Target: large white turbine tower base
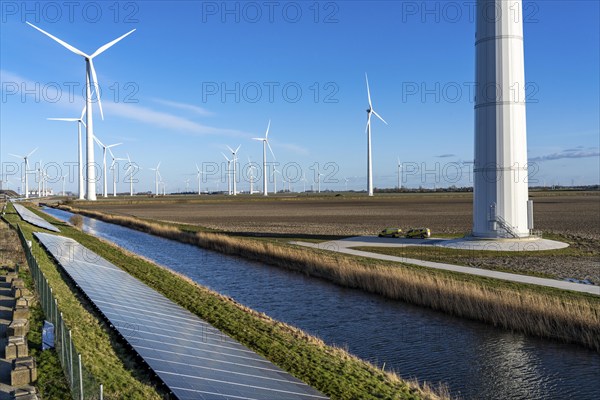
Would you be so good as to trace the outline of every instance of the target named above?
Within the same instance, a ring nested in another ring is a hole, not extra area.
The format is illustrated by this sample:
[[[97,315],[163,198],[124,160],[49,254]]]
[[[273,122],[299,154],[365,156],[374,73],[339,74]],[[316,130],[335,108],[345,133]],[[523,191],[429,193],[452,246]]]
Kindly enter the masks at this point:
[[[475,134],[474,198],[473,236],[484,238],[528,238],[531,226],[528,222],[528,193],[525,90],[522,0],[477,0],[476,65]]]

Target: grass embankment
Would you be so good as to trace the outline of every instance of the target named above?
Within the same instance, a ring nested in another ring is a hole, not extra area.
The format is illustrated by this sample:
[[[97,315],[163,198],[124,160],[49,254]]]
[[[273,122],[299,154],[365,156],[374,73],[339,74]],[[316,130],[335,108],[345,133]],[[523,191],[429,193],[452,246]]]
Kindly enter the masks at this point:
[[[29,306],[30,315],[29,319],[30,325],[30,331],[27,336],[29,355],[33,356],[36,361],[38,378],[34,384],[38,389],[42,398],[50,400],[64,400],[64,393],[68,393],[69,387],[55,350],[41,351],[42,338],[41,333],[44,316],[39,303],[36,301]],[[24,280],[26,287],[34,293],[32,280],[18,236],[4,221],[0,221],[0,276],[4,276],[7,272],[15,270],[18,264],[19,270],[19,276]]]
[[[148,285],[273,362],[285,370],[334,399],[374,399],[425,399],[448,398],[446,391],[443,387],[432,389],[428,387],[418,387],[417,383],[404,381],[392,372],[386,372],[337,348],[332,347],[296,328],[274,320],[265,315],[254,311],[228,298],[195,283],[188,278],[161,267],[93,236],[84,233],[67,224],[54,220],[44,213],[37,213],[52,222],[61,229],[61,234],[74,239],[91,250],[117,265]]]
[[[99,384],[103,383],[105,399],[129,399],[144,400],[151,399],[158,400],[164,398],[165,393],[159,391],[153,386],[151,378],[134,358],[129,351],[116,337],[77,290],[69,284],[65,277],[33,237],[32,232],[45,231],[21,220],[10,205],[4,218],[12,224],[20,224],[26,239],[32,241],[32,249],[40,267],[52,288],[66,324],[71,329],[75,348],[81,353],[84,366],[89,370]],[[64,391],[56,393],[56,399],[63,399],[68,397],[68,388]]]
[[[99,212],[62,207],[64,209],[159,236],[234,255],[238,255],[323,278],[345,287],[354,288],[442,311],[461,317],[482,321],[504,328],[535,336],[576,343],[600,352],[600,298],[595,296],[450,272],[435,270],[398,263],[381,262],[370,259],[349,256],[266,241],[243,238],[233,238],[222,234],[207,232],[189,232],[164,223],[154,223],[131,217],[110,215]]]

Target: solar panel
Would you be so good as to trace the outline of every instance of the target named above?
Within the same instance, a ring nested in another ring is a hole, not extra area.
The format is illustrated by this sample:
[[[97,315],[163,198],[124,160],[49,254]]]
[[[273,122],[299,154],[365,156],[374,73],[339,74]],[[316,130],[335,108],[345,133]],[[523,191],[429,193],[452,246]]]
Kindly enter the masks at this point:
[[[35,236],[117,331],[147,363],[178,399],[187,400],[259,399],[264,400],[307,400],[328,399],[323,394],[292,376],[261,356],[246,347],[127,273],[73,240],[65,237],[37,232]]]
[[[21,218],[23,220],[31,224],[50,231],[56,232],[60,232],[60,230],[42,218],[35,214],[25,207],[21,205],[12,203],[15,209]]]

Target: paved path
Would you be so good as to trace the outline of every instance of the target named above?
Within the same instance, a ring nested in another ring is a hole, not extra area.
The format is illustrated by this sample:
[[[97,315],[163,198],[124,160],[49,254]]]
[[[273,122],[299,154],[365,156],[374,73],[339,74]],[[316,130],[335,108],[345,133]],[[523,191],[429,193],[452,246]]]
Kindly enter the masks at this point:
[[[436,262],[433,262],[401,257],[380,254],[357,250],[352,249],[351,247],[367,246],[390,247],[402,247],[409,244],[403,243],[398,243],[398,239],[390,239],[371,237],[355,237],[340,240],[318,243],[311,243],[295,241],[290,243],[302,246],[327,250],[347,254],[388,261],[397,262],[462,273],[498,279],[515,282],[549,287],[579,292],[592,294],[600,296],[600,286],[592,285],[587,285],[557,280],[503,272]],[[413,245],[417,243],[413,241],[411,242]],[[438,239],[427,239],[433,241]]]

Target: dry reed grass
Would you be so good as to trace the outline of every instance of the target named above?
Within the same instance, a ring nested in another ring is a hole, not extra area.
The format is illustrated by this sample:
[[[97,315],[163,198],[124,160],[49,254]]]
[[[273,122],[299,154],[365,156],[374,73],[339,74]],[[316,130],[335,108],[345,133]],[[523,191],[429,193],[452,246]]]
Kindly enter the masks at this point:
[[[591,298],[567,298],[540,291],[495,286],[492,282],[473,281],[456,279],[449,275],[431,273],[427,271],[399,265],[368,265],[346,256],[250,239],[234,238],[222,234],[203,232],[194,233],[181,231],[179,228],[141,220],[133,217],[109,215],[99,212],[75,209],[63,206],[64,209],[166,238],[229,254],[242,256],[328,280],[344,287],[354,288],[446,312],[460,317],[482,321],[500,327],[536,336],[577,343],[600,352],[600,303]]]

